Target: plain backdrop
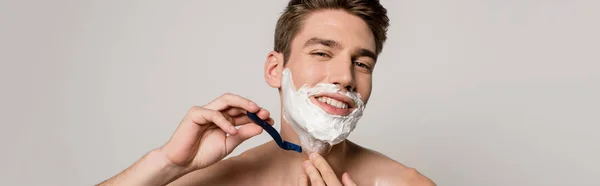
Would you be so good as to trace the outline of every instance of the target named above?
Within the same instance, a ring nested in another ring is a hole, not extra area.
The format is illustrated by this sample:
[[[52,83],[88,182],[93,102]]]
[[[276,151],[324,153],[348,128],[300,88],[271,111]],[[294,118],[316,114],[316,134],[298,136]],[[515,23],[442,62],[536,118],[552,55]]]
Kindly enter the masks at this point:
[[[600,51],[600,1],[588,0],[387,0],[382,3],[388,9],[391,22],[389,37],[374,73],[373,93],[364,117],[350,137],[354,142],[382,153],[410,167],[414,167],[440,185],[504,186],[509,185],[535,186],[598,185],[597,177],[600,173]],[[263,77],[263,67],[267,54],[272,48],[275,23],[287,2],[282,0],[237,1],[62,0],[52,1],[34,0],[4,1],[0,2],[0,185],[93,185],[118,173],[149,151],[167,141],[189,107],[204,104],[227,91],[250,98],[273,112],[277,124],[280,120],[278,92],[266,84]],[[240,146],[232,155],[271,140],[266,132]]]

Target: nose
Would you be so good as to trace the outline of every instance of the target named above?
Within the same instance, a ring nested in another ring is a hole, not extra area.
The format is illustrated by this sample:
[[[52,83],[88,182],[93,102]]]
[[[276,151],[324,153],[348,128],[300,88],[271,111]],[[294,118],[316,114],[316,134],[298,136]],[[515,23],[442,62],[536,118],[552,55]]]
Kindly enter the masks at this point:
[[[351,60],[349,59],[343,62],[333,63],[331,63],[331,67],[330,65],[328,71],[328,76],[329,82],[336,85],[341,89],[344,91],[355,91],[356,86],[355,81],[353,74],[352,62],[347,62]]]

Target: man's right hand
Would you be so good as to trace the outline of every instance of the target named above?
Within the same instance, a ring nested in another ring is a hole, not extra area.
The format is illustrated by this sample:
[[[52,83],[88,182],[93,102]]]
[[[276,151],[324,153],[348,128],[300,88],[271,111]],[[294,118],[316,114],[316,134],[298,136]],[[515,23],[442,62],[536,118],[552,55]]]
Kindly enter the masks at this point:
[[[246,112],[256,113],[262,119],[273,125],[273,121],[268,111],[261,108],[253,102],[240,96],[232,94],[225,94],[203,106],[195,106],[190,109],[181,122],[169,141],[157,150],[166,156],[170,163],[183,168],[189,172],[207,167],[223,159],[229,154],[241,143],[249,138],[260,134],[263,130],[259,125],[253,124],[251,120],[247,117]],[[238,130],[235,126],[241,126]]]
[[[203,106],[195,106],[190,109],[181,122],[169,141],[159,148],[152,151],[123,171],[97,185],[165,185],[178,178],[190,172],[207,167],[221,160],[231,153],[238,145],[249,138],[260,134],[263,129],[258,125],[254,124],[247,116],[247,112],[257,113],[259,117],[272,125],[273,121],[269,112],[247,99],[234,94],[225,94]],[[239,130],[234,126],[240,126]]]

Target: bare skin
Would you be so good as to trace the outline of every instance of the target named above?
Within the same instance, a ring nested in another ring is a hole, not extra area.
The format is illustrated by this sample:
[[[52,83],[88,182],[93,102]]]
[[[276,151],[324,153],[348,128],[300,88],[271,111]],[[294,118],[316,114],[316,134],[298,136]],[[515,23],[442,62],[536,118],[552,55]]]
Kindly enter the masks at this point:
[[[241,155],[227,159],[207,169],[191,173],[172,183],[171,185],[255,185],[290,185],[288,186],[307,185],[311,182],[307,172],[307,168],[302,165],[304,161],[309,159],[305,153],[301,155],[293,152],[282,152],[274,143],[270,142],[245,152]],[[435,185],[431,180],[421,174],[415,169],[403,165],[381,154],[359,146],[349,141],[345,141],[340,145],[336,145],[332,151],[334,154],[319,158],[326,161],[331,168],[322,171],[335,171],[334,179],[338,180],[342,180],[343,173],[349,173],[352,181],[357,185],[424,186],[430,186]],[[343,160],[333,159],[335,155],[340,156],[345,156]]]
[[[203,106],[191,108],[170,140],[163,146],[154,150],[123,172],[105,181],[99,185],[291,185],[381,185],[426,186],[436,185],[432,181],[414,169],[403,165],[377,152],[360,146],[348,140],[333,146],[330,151],[321,154],[304,152],[300,153],[280,149],[274,142],[269,142],[246,151],[240,155],[223,160],[238,145],[248,139],[261,133],[262,129],[253,123],[245,116],[244,112],[255,112],[261,118],[273,123],[268,111],[240,95],[226,94]],[[376,63],[375,44],[373,36],[365,22],[360,18],[342,11],[332,10],[323,10],[311,14],[305,21],[302,29],[292,41],[289,61],[284,64],[283,54],[274,51],[270,52],[265,63],[265,80],[271,87],[279,89],[281,95],[282,72],[286,67],[292,71],[294,83],[298,89],[304,84],[311,85],[322,82],[337,84],[344,91],[355,91],[360,94],[363,102],[367,103],[371,93],[372,83],[372,74]],[[298,135],[285,120],[281,120],[281,135],[284,140],[300,144]],[[311,98],[314,104],[318,103],[316,99]],[[242,126],[238,130],[232,126]]]

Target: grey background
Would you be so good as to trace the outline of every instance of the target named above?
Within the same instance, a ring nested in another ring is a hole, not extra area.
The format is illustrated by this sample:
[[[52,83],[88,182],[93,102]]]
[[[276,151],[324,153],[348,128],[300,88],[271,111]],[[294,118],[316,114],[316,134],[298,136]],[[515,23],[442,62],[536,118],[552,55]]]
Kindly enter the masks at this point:
[[[226,92],[244,95],[277,114],[275,120],[280,122],[278,96],[263,80],[263,63],[271,47],[275,21],[287,2],[279,0],[243,1],[161,1],[133,0],[57,1],[23,0],[19,1],[0,1],[0,150],[0,185],[93,185],[113,175],[130,165],[148,151],[165,143],[189,107],[203,104]],[[596,178],[600,172],[599,117],[600,73],[599,0],[490,0],[484,1],[462,0],[389,0],[382,3],[388,8],[391,19],[389,38],[375,71],[373,94],[363,119],[349,139],[417,169],[441,185],[598,185]],[[233,155],[271,139],[264,133],[240,146]]]

